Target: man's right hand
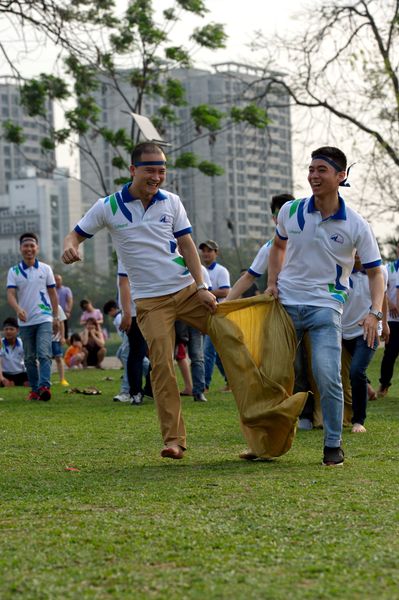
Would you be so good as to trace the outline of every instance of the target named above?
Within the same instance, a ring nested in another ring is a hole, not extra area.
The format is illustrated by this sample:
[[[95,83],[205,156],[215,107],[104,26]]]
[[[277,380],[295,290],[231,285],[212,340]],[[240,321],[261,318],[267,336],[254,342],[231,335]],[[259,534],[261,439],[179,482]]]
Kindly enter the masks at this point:
[[[66,264],[70,264],[81,260],[78,249],[71,246],[72,247],[67,247],[62,255],[62,261]]]
[[[25,322],[26,322],[27,318],[27,314],[26,311],[21,308],[18,308],[16,311],[17,316],[20,321]]]

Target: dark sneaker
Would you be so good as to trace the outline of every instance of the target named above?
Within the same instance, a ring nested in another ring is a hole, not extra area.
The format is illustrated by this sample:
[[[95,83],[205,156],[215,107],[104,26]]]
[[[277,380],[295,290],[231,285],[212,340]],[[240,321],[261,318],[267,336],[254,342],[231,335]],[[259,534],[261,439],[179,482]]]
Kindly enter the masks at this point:
[[[27,398],[27,400],[32,401],[36,400],[40,400],[40,397],[38,393],[32,390],[29,394]]]
[[[50,400],[51,396],[51,392],[49,388],[44,386],[43,386],[39,388],[39,399],[43,401],[47,401]]]
[[[344,450],[340,447],[333,447],[335,448],[324,446],[323,466],[342,466],[344,461]]]
[[[203,393],[199,393],[201,394],[197,394],[193,395],[193,397],[194,401],[199,402],[207,402],[207,399]]]

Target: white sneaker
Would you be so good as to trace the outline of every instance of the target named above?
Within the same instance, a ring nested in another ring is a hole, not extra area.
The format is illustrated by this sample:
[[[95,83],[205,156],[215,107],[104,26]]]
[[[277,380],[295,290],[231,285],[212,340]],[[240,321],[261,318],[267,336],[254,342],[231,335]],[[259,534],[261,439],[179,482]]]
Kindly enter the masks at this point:
[[[143,403],[143,395],[140,391],[138,394],[131,396],[130,401],[132,405],[139,405]]]
[[[115,396],[114,395],[113,401],[118,402],[124,402],[129,403],[133,400],[132,399],[129,393],[123,393],[123,392],[119,394]]]

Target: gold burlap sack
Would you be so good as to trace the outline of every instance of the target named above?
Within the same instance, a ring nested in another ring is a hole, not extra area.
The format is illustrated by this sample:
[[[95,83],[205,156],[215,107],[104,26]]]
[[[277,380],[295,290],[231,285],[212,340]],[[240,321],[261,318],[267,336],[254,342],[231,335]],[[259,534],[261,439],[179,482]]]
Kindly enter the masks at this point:
[[[303,408],[308,394],[301,392],[293,395],[294,381],[294,361],[296,349],[296,336],[292,322],[280,303],[273,298],[263,294],[255,297],[218,304],[217,313],[210,318],[208,332],[220,356],[237,404],[241,422],[241,427],[249,448],[258,456],[264,458],[273,458],[286,453],[291,447],[295,434],[297,419]]]

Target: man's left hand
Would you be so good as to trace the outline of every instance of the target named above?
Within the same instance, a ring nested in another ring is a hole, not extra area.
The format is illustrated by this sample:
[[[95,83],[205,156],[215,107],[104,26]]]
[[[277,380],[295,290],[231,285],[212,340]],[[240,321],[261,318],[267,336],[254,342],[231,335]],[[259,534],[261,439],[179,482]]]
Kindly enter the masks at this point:
[[[208,309],[211,314],[215,313],[217,309],[217,302],[215,297],[212,293],[207,290],[203,289],[199,289],[197,293],[198,293],[200,302]]]
[[[363,320],[359,322],[359,326],[363,326],[364,331],[363,338],[367,343],[368,347],[374,348],[374,344],[376,339],[378,340],[378,321],[376,317],[372,314],[368,314]]]

